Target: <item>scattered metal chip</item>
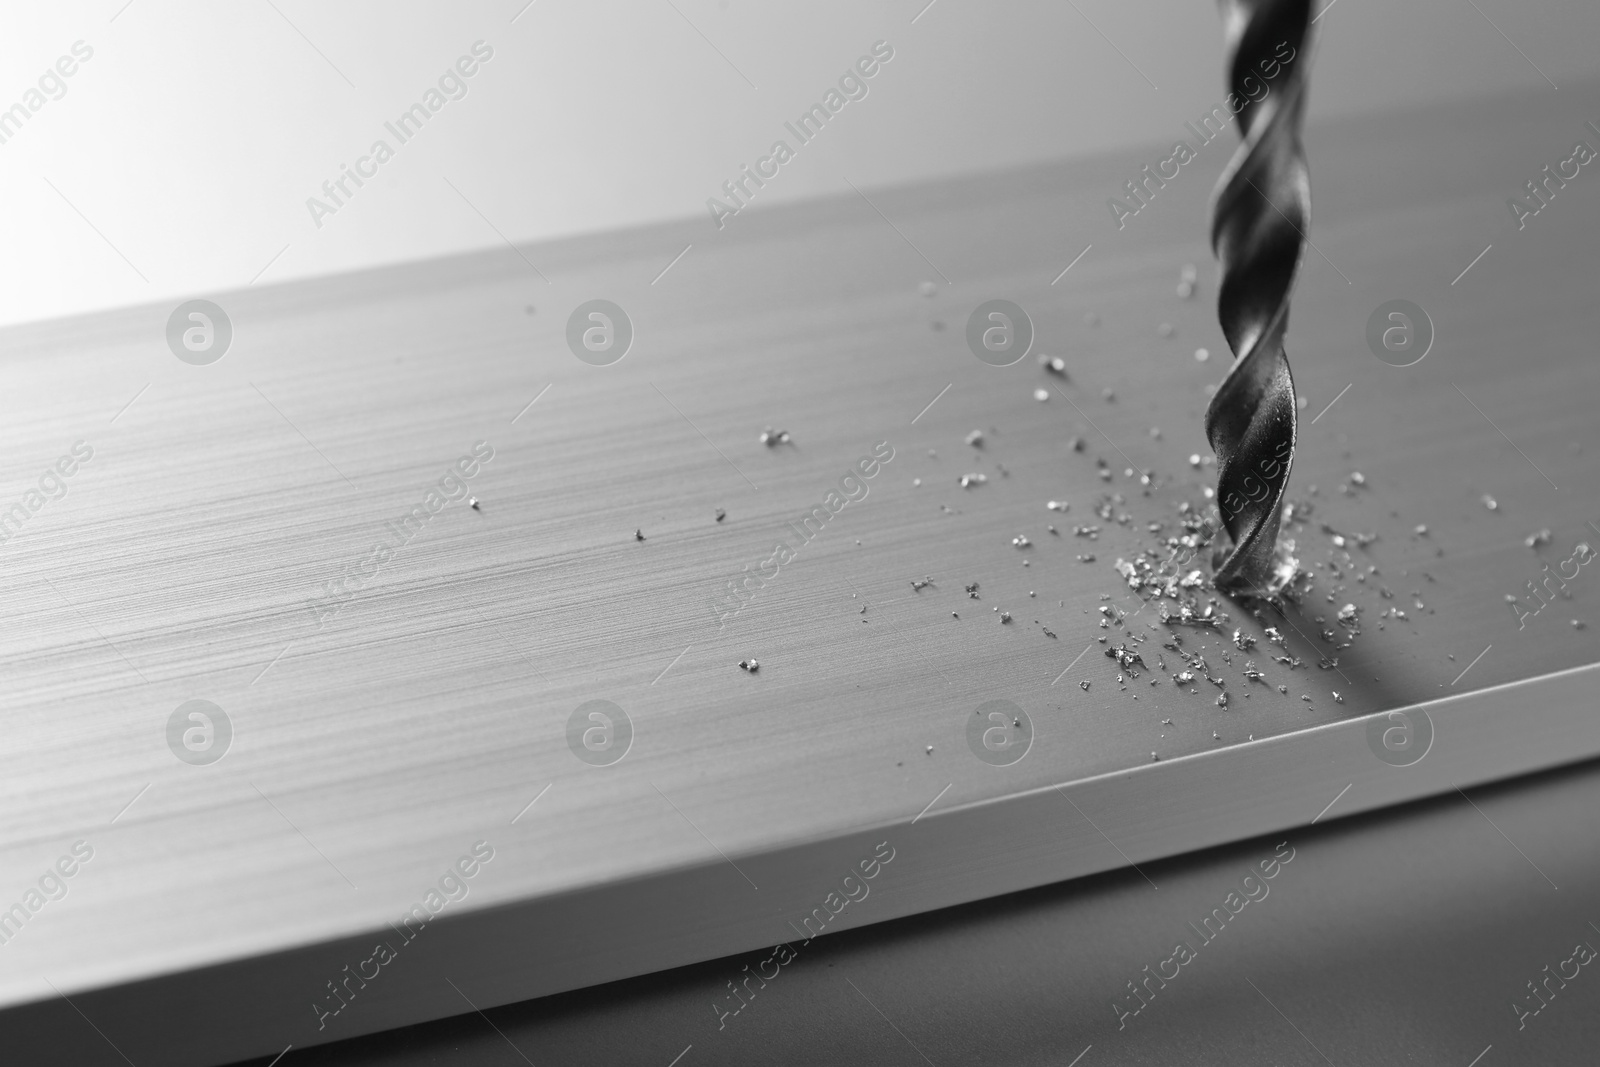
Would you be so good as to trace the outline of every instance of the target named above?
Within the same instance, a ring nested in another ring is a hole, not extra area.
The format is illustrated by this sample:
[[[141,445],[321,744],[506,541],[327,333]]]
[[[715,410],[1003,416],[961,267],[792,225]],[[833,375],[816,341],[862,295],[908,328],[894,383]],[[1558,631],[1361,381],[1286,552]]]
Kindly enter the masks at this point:
[[[965,441],[967,445],[977,448],[983,447],[985,436],[981,430],[975,429],[966,436]]]
[[[963,488],[970,488],[974,486],[985,484],[988,480],[986,474],[974,472],[962,475],[958,479],[959,485]]]
[[[1524,542],[1527,547],[1535,549],[1539,546],[1550,543],[1552,535],[1550,529],[1546,528],[1542,528],[1526,537]]]
[[[1090,688],[1090,684],[1091,684],[1089,680],[1083,680],[1079,682],[1081,689],[1086,691]]]
[[[775,447],[781,444],[791,443],[791,436],[787,431],[774,429],[767,426],[759,436],[759,442],[769,447]]]
[[[1013,546],[1020,548],[1026,548],[1031,546],[1031,542],[1026,535],[1019,534],[1012,539]]]
[[[933,580],[929,577],[925,576],[923,580],[911,580],[910,583],[914,591],[918,591],[927,586],[933,584]]]
[[[759,669],[759,663],[754,659],[749,659],[745,660],[741,660],[737,666],[749,673],[756,673]]]
[[[481,510],[480,503],[476,497],[469,497],[468,504],[474,510]]]

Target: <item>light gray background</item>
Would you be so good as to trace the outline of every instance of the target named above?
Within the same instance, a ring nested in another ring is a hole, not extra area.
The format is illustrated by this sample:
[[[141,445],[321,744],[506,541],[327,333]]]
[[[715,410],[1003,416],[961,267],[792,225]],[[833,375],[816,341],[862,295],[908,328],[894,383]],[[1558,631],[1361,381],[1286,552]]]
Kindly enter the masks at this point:
[[[0,107],[10,106],[79,38],[95,55],[0,151],[0,199],[6,204],[6,255],[0,258],[0,324],[32,320],[498,245],[558,236],[694,215],[741,164],[752,161],[876,39],[890,40],[897,55],[856,102],[760,194],[759,205],[864,188],[1170,140],[1221,97],[1223,42],[1216,8],[1199,0],[1022,0],[1018,2],[817,0],[782,5],[748,0],[523,1],[435,4],[243,0],[229,3],[99,0],[93,3],[7,4],[0,44]],[[1561,82],[1599,71],[1600,7],[1589,0],[1406,0],[1335,0],[1321,19],[1310,119]],[[452,102],[345,209],[316,229],[304,203],[479,38],[496,49],[463,100]]]

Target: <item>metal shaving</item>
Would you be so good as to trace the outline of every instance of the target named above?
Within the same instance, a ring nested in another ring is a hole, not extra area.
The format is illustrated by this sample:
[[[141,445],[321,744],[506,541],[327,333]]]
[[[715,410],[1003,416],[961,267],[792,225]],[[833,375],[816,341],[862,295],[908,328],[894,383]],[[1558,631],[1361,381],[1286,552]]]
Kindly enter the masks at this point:
[[[1132,678],[1138,678],[1140,673],[1132,668],[1136,664],[1141,667],[1146,667],[1139,652],[1120,644],[1116,646],[1109,647],[1104,651],[1107,657],[1115,659],[1119,666]]]

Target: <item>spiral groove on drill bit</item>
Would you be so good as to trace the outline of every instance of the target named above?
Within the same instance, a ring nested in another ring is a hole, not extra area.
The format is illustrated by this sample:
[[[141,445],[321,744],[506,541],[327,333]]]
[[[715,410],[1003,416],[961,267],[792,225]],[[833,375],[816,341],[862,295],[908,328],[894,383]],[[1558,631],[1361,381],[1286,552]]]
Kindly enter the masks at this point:
[[[1300,138],[1308,70],[1302,50],[1308,33],[1309,0],[1221,0],[1230,52],[1229,78],[1230,101],[1239,100],[1241,144],[1218,183],[1213,199],[1212,246],[1222,268],[1217,315],[1236,360],[1206,409],[1205,430],[1218,460],[1217,508],[1234,547],[1215,569],[1214,580],[1219,588],[1258,594],[1275,591],[1283,582],[1272,580],[1281,509],[1296,442],[1296,398],[1283,342],[1287,327],[1289,298],[1303,251],[1310,206],[1308,173]],[[1263,86],[1262,74],[1279,66],[1283,70],[1269,91],[1252,100],[1246,92],[1251,81]]]

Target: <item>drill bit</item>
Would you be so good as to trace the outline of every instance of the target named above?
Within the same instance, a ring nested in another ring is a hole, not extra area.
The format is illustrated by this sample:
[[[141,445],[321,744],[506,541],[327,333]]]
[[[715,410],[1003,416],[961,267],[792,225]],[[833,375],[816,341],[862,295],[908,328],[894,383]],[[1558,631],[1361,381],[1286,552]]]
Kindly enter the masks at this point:
[[[1289,297],[1304,247],[1310,204],[1308,173],[1300,138],[1308,70],[1302,51],[1308,32],[1309,0],[1221,0],[1229,50],[1229,111],[1238,103],[1241,143],[1221,178],[1213,197],[1212,245],[1221,267],[1217,315],[1235,361],[1206,409],[1205,430],[1218,460],[1217,507],[1234,547],[1217,565],[1213,580],[1220,589],[1270,596],[1292,576],[1276,563],[1281,508],[1296,442],[1296,398],[1283,342],[1287,327]],[[1263,86],[1279,71],[1269,90],[1249,93],[1250,85]]]

